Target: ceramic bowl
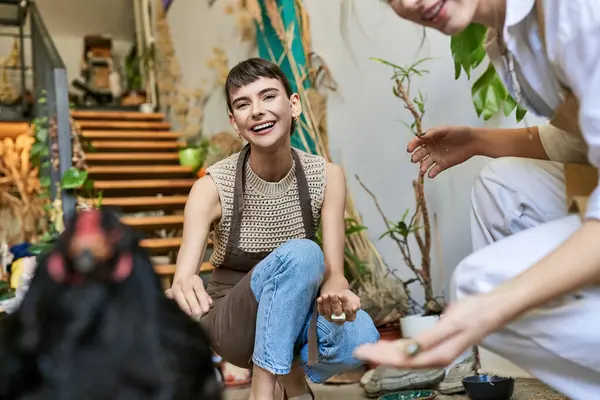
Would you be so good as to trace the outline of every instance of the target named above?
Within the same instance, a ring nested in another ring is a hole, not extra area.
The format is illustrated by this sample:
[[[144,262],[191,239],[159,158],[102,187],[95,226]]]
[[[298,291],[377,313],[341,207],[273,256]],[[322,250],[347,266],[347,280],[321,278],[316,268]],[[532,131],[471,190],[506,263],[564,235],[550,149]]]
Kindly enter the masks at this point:
[[[407,390],[409,391],[404,391],[389,393],[379,397],[378,400],[433,400],[437,395],[437,393],[431,390]]]
[[[508,400],[512,397],[514,390],[514,379],[485,375],[478,375],[465,378],[462,381],[464,387],[468,397],[472,400]]]

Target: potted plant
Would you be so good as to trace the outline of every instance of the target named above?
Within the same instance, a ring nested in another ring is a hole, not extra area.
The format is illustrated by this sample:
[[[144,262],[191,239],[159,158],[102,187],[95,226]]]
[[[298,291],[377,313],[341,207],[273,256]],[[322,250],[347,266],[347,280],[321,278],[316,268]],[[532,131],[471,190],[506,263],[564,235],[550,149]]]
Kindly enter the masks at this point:
[[[372,198],[388,229],[379,238],[387,237],[394,241],[398,246],[404,262],[413,274],[412,278],[405,280],[399,277],[394,271],[390,270],[393,276],[400,282],[408,298],[408,307],[404,310],[404,314],[400,319],[400,326],[403,337],[410,337],[434,324],[438,319],[444,308],[443,300],[435,296],[433,289],[431,274],[431,230],[430,217],[424,192],[424,175],[419,172],[418,177],[412,182],[416,203],[415,209],[409,219],[410,210],[406,210],[399,221],[393,221],[386,217],[376,197],[357,176],[357,179],[363,188]],[[392,78],[394,82],[393,91],[394,95],[402,100],[413,121],[405,124],[415,136],[423,135],[422,119],[425,112],[425,99],[420,91],[417,96],[412,97],[410,92],[412,76],[421,76],[429,71],[417,67],[427,59],[423,59],[407,67],[401,67],[384,60],[373,59],[392,67],[394,72]],[[424,296],[424,303],[418,303],[412,295],[411,285],[416,283],[421,286]],[[412,239],[417,243],[420,255],[420,260],[416,259],[409,244]]]
[[[152,53],[148,52],[141,56],[138,54],[136,45],[134,45],[125,59],[124,69],[127,89],[122,95],[121,100],[121,105],[126,106],[139,106],[145,103],[147,98],[147,93],[143,87],[141,65],[147,66]]]
[[[179,148],[179,165],[191,167],[195,174],[202,168],[210,146],[210,141],[200,134],[185,139],[185,144]]]

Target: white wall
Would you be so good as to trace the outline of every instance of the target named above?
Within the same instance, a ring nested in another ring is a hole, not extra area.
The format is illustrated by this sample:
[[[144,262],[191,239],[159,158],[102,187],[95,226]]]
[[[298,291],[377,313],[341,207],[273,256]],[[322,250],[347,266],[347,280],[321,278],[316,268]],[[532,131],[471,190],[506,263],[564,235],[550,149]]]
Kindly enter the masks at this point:
[[[356,173],[378,197],[390,219],[399,219],[406,208],[415,209],[411,181],[416,177],[417,169],[410,161],[405,149],[411,134],[398,119],[409,119],[400,101],[391,94],[391,69],[367,58],[374,57],[386,59],[403,66],[423,57],[435,57],[425,65],[432,72],[414,86],[427,96],[427,114],[423,122],[426,128],[442,124],[515,127],[514,117],[485,122],[476,116],[470,96],[471,83],[464,76],[456,82],[449,44],[449,38],[429,29],[422,50],[417,54],[423,30],[414,24],[400,20],[385,4],[372,0],[353,0],[356,15],[349,13],[344,25],[348,27],[347,41],[341,39],[341,1],[304,0],[310,16],[314,50],[324,58],[339,85],[340,91],[329,95],[328,121],[332,158],[346,168],[350,190],[369,230],[369,235],[389,264],[402,271],[406,271],[399,252],[390,239],[377,240],[385,227],[371,200],[361,188],[354,177]],[[431,215],[437,214],[441,249],[434,248],[432,272],[437,280],[437,293],[446,290],[448,280],[457,263],[471,251],[469,224],[469,202],[470,188],[477,173],[487,160],[477,158],[454,168],[426,183],[426,193]],[[204,65],[213,45],[227,49],[231,63],[249,56],[246,46],[241,46],[236,35],[233,18],[224,15],[222,10],[227,1],[220,0],[212,11],[202,2],[191,0],[176,0],[169,15],[175,45],[187,82],[194,83],[209,75]],[[207,133],[228,126],[222,98],[217,98],[207,111],[205,129]],[[529,116],[530,125],[541,121]]]
[[[224,6],[238,3],[230,0],[219,0],[213,7],[209,7],[207,1],[187,0],[175,0],[169,10],[167,16],[172,36],[176,54],[179,60],[183,74],[183,85],[189,89],[202,88],[206,91],[210,89],[215,78],[215,72],[206,66],[208,60],[213,57],[213,47],[221,48],[229,55],[229,68],[233,67],[237,62],[257,54],[255,47],[251,43],[241,43],[235,23],[235,16],[224,15]],[[224,130],[231,130],[227,117],[224,94],[222,90],[216,90],[205,110],[205,117],[203,131],[209,135]]]

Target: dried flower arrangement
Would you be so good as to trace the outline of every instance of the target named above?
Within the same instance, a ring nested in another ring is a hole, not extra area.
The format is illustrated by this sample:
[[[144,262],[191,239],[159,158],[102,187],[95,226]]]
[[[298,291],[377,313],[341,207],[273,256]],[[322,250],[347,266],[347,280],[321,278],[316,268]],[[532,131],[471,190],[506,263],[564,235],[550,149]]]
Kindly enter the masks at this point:
[[[235,4],[227,4],[224,9],[224,13],[227,15],[231,15],[235,16],[236,26],[240,35],[242,42],[254,42],[256,39],[256,31],[252,15],[249,11],[247,4],[248,0],[237,0]]]
[[[356,176],[360,184],[373,200],[388,229],[381,237],[389,237],[397,244],[405,263],[414,275],[413,279],[403,280],[391,268],[390,271],[401,283],[411,303],[411,313],[426,315],[440,315],[444,308],[442,300],[434,295],[431,274],[431,252],[432,240],[430,216],[424,192],[424,174],[419,171],[417,179],[412,182],[416,203],[416,208],[411,218],[407,221],[409,210],[405,212],[400,221],[392,222],[384,213],[375,194]],[[381,59],[372,59],[392,67],[394,72],[392,78],[394,82],[393,92],[395,96],[402,100],[413,120],[411,124],[405,124],[415,136],[421,136],[425,133],[423,129],[422,122],[425,111],[425,99],[420,90],[415,98],[411,94],[411,81],[414,76],[421,76],[429,71],[418,67],[428,59],[422,59],[407,67],[402,67]],[[411,295],[410,284],[419,283],[423,289],[425,301],[423,305],[419,305]],[[421,257],[420,262],[414,259],[409,242],[410,237],[415,238]]]
[[[202,87],[205,83],[200,87],[191,90],[184,87],[182,77],[181,67],[176,56],[172,38],[162,1],[156,0],[156,60],[157,83],[161,107],[167,116],[177,125],[175,129],[179,129],[184,137],[192,137],[200,134],[204,116],[203,111],[206,104],[217,86],[213,83],[209,91]],[[223,52],[218,49],[214,50],[215,57],[211,61],[213,66],[222,76]],[[227,61],[225,56],[225,65]]]
[[[35,240],[40,233],[45,227],[45,207],[47,203],[46,199],[42,196],[43,190],[39,180],[39,168],[30,162],[30,156],[35,140],[29,130],[15,138],[6,138],[0,144],[0,211],[1,218],[4,222],[0,228],[0,243],[7,243],[11,245],[24,241]]]

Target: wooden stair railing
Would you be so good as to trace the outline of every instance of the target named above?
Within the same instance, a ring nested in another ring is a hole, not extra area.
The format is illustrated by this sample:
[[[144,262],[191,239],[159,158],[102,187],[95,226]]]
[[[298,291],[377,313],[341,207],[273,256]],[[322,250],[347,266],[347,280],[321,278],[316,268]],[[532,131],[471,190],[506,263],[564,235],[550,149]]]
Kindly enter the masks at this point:
[[[183,227],[183,211],[188,193],[196,179],[191,168],[179,166],[178,157],[179,133],[170,131],[171,125],[164,121],[164,116],[160,113],[147,114],[138,112],[94,111],[72,110],[71,115],[79,126],[82,136],[89,141],[93,150],[86,153],[88,164],[88,176],[93,182],[95,191],[102,192],[101,202],[103,206],[116,207],[122,214],[122,221],[135,229],[144,237],[140,243],[155,260],[160,259],[160,262],[155,262],[155,270],[166,288],[170,286],[175,270],[175,260],[182,239],[181,235]],[[212,243],[208,242],[206,258],[199,267],[199,272],[209,272],[214,268],[206,261],[212,250]],[[97,198],[86,199],[91,204],[96,204]],[[172,237],[164,235],[165,231],[176,235]],[[150,213],[155,215],[140,215],[140,213]]]

